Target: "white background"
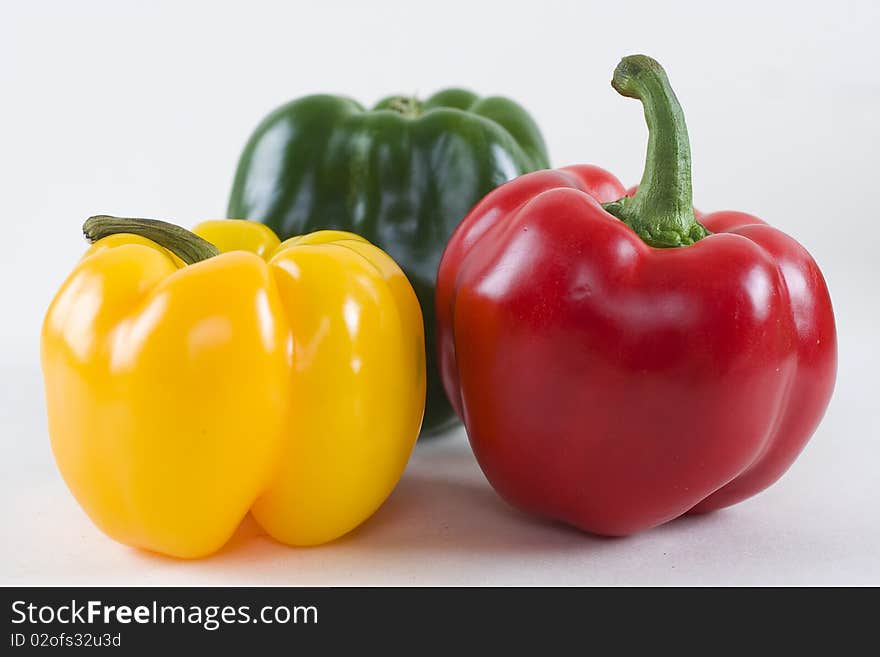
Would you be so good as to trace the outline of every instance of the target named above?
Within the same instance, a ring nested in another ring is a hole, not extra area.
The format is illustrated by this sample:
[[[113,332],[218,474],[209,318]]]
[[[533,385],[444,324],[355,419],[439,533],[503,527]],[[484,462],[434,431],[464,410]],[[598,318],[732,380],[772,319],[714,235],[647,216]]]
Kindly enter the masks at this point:
[[[877,401],[880,166],[880,11],[876,2],[474,2],[240,3],[3,2],[0,11],[0,188],[3,192],[0,335],[0,533],[0,583],[477,584],[880,584],[880,454]],[[522,515],[501,502],[481,476],[462,433],[418,447],[402,482],[387,504],[359,530],[327,547],[294,550],[270,542],[249,521],[221,554],[201,562],[179,562],[118,546],[95,530],[64,487],[49,452],[38,352],[39,323],[51,297],[84,248],[79,224],[97,212],[173,219],[185,225],[222,215],[239,148],[264,113],[290,98],[313,92],[343,92],[367,103],[396,92],[426,94],[451,84],[514,97],[530,110],[544,130],[554,165],[597,162],[629,184],[640,178],[646,133],[639,104],[614,93],[608,82],[620,55],[648,53],[664,63],[686,111],[693,148],[696,204],[701,208],[751,211],[798,238],[813,253],[827,277],[837,313],[840,344],[839,382],[827,416],[800,460],[776,487],[737,507],[705,517],[680,520],[627,540],[600,539]]]

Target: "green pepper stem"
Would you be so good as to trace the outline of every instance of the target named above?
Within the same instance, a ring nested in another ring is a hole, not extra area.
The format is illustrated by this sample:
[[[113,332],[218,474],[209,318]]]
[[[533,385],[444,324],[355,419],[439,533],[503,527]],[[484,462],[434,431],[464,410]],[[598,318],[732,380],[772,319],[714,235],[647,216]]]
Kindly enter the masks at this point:
[[[396,112],[406,118],[416,118],[421,114],[422,108],[422,104],[417,98],[408,96],[398,96],[389,100],[387,104],[388,109]]]
[[[631,55],[623,58],[614,71],[612,85],[621,95],[642,101],[649,132],[645,169],[636,194],[602,205],[605,209],[631,227],[647,244],[657,247],[676,247],[689,245],[710,234],[696,219],[693,206],[690,145],[683,111],[669,83],[666,73],[657,61],[644,55]]]
[[[124,233],[137,235],[151,240],[172,252],[188,265],[219,255],[219,250],[212,244],[188,230],[174,224],[158,220],[135,218],[126,218],[103,215],[96,215],[86,220],[82,229],[85,236],[90,243],[114,234]]]

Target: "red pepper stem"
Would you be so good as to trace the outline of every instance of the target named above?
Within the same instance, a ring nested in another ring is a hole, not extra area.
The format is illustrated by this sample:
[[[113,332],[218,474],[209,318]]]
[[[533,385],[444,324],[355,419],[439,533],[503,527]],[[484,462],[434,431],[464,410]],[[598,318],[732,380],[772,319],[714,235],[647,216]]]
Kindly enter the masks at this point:
[[[98,215],[88,218],[83,225],[83,233],[91,244],[104,237],[115,234],[124,233],[142,236],[155,242],[173,253],[188,265],[219,255],[219,250],[212,244],[188,230],[174,224],[154,219],[126,218],[103,215]]]
[[[632,55],[622,59],[613,73],[612,86],[622,95],[641,100],[649,132],[645,169],[638,189],[634,195],[604,205],[606,210],[626,223],[649,245],[657,247],[676,247],[689,245],[710,234],[697,220],[693,208],[690,145],[683,111],[660,64],[646,55]]]

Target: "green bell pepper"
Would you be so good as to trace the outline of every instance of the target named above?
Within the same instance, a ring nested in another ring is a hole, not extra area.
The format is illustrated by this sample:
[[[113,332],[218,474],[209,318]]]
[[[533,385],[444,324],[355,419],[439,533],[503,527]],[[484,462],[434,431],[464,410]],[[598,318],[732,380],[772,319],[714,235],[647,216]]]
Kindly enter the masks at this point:
[[[398,96],[383,99],[369,112],[353,99],[329,95],[314,95],[295,100],[272,112],[260,123],[246,145],[239,162],[228,207],[228,216],[255,220],[269,225],[282,239],[320,229],[341,229],[358,233],[390,254],[407,274],[420,300],[425,324],[427,359],[427,399],[422,435],[439,432],[458,421],[443,391],[436,357],[434,295],[436,275],[443,249],[459,222],[476,202],[497,186],[524,173],[549,167],[545,144],[535,122],[517,103],[502,97],[481,98],[463,89],[446,89],[421,102],[414,98]]]

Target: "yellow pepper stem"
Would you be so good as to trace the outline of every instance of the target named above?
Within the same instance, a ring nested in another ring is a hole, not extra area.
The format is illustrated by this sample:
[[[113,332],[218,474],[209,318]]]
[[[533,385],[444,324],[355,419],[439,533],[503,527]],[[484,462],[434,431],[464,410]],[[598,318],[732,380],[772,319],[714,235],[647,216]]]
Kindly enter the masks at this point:
[[[82,229],[85,236],[91,243],[110,235],[121,233],[133,234],[150,239],[173,253],[188,265],[219,255],[219,250],[211,243],[188,230],[171,223],[152,219],[115,217],[107,215],[95,215],[86,220]]]

